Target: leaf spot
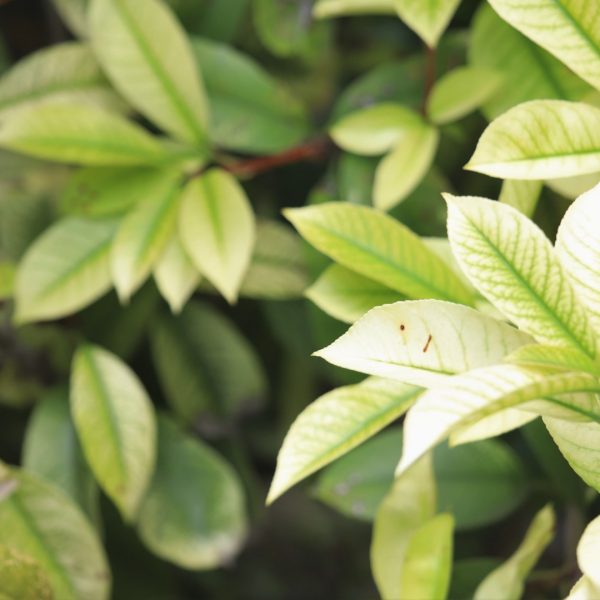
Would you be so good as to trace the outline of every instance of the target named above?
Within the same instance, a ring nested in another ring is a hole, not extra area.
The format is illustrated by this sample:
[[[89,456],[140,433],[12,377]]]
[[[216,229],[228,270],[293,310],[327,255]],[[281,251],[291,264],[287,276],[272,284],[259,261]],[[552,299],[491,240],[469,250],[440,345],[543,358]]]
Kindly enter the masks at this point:
[[[429,347],[432,340],[432,336],[430,333],[424,347],[423,348],[423,353],[425,353],[427,352]]]

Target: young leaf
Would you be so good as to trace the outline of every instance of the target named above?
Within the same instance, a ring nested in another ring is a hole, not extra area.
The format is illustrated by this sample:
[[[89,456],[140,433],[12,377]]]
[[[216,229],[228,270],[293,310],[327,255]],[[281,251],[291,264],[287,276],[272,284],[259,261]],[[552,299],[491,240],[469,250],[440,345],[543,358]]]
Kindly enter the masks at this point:
[[[98,298],[111,288],[109,261],[110,244],[115,230],[115,223],[71,218],[57,222],[33,243],[22,260],[17,271],[15,295],[16,299],[16,320],[22,323],[34,320],[58,318],[76,311]]]
[[[544,48],[563,62],[582,78],[600,90],[600,32],[597,27],[598,7],[596,0],[534,0],[525,4],[508,0],[490,0],[490,4],[499,15],[515,28]]]
[[[553,509],[548,505],[537,513],[528,529],[520,546],[510,558],[498,568],[493,570],[479,585],[474,596],[474,600],[520,600],[524,587],[524,581],[539,559],[542,553],[554,536],[556,518]]]
[[[3,464],[0,468],[0,486],[2,493],[0,504],[0,526],[3,544],[15,551],[29,556],[41,566],[52,588],[53,598],[64,600],[77,600],[84,598],[91,600],[106,600],[110,597],[111,577],[109,567],[102,547],[92,526],[68,496],[53,486],[40,480],[24,471],[6,468]]]
[[[521,329],[534,336],[538,341],[546,344],[573,347],[592,357],[596,354],[596,341],[589,318],[551,244],[539,228],[515,209],[500,203],[473,197],[458,198],[446,195],[449,207],[448,234],[453,251],[461,267],[481,293]]]
[[[600,171],[600,109],[586,104],[552,100],[535,100],[515,107],[503,114],[491,123],[480,138],[475,152],[465,168],[496,177],[508,179],[547,179],[573,176]]]
[[[504,180],[498,200],[515,208],[527,217],[531,218],[535,211],[543,187],[543,183],[539,181],[519,180]]]
[[[380,155],[392,149],[412,130],[423,128],[424,124],[420,116],[416,113],[400,104],[388,103],[382,103],[368,107],[345,116],[331,127],[330,134],[337,145],[346,151],[361,155]]]
[[[531,341],[530,337],[507,324],[467,307],[435,300],[420,300],[399,302],[374,308],[352,326],[344,335],[327,347],[315,353],[332,364],[365,373],[393,379],[425,387],[446,384],[450,376],[475,368],[494,364],[517,348]]]
[[[95,53],[102,66],[117,89],[134,107],[164,130],[184,141],[204,145],[206,140],[207,115],[208,109],[202,85],[190,45],[183,30],[169,8],[158,0],[92,0],[89,15],[90,36]]]
[[[394,0],[317,0],[313,8],[313,15],[316,19],[359,14],[396,14]]]
[[[234,471],[216,452],[196,438],[188,437],[166,418],[160,418],[157,465],[153,481],[142,505],[137,526],[141,538],[148,548],[158,556],[183,568],[195,570],[215,568],[227,564],[238,551],[245,537],[246,529],[246,520],[242,487]]]
[[[374,188],[374,205],[383,210],[389,210],[407,197],[418,186],[429,170],[433,162],[439,141],[439,132],[434,128],[424,123],[406,130],[401,136],[396,147],[381,161],[376,170]]]
[[[428,115],[432,122],[438,125],[446,124],[460,119],[480,107],[494,95],[502,83],[502,77],[496,72],[480,67],[459,67],[443,76],[434,86],[428,99],[427,108]]]
[[[7,600],[15,599],[24,600],[53,600],[53,592],[48,577],[38,562],[25,554],[4,546],[0,546],[0,597]]]
[[[176,231],[180,194],[180,175],[174,171],[157,171],[149,172],[147,181],[140,181],[141,189],[135,194],[140,197],[142,188],[146,192],[140,200],[121,222],[111,249],[111,273],[121,302],[125,304],[149,275],[155,263],[164,251],[169,240]]]
[[[271,503],[298,482],[357,446],[392,422],[406,411],[417,395],[421,392],[419,388],[387,380],[370,378],[359,384],[339,388],[322,396],[301,413],[288,432],[278,456],[277,467],[266,502]],[[322,427],[322,423],[327,423],[327,427]]]
[[[422,0],[393,0],[399,17],[412,29],[431,47],[435,47],[455,12],[461,0],[429,0],[425,2]]]
[[[331,202],[317,206],[286,210],[285,215],[309,243],[341,265],[382,284],[411,298],[434,298],[469,304],[473,302],[472,294],[437,255],[429,250],[422,240],[402,224],[390,217],[370,208],[342,203]]]
[[[157,163],[166,158],[166,152],[157,140],[137,125],[119,116],[91,106],[63,104],[38,106],[16,112],[0,129],[0,146],[14,151],[57,162],[71,163],[94,166],[131,166]]]
[[[179,224],[180,235],[185,249],[197,268],[221,292],[228,302],[233,303],[237,300],[241,283],[249,265],[255,240],[255,220],[251,205],[243,189],[232,175],[218,169],[212,169],[189,183],[183,193]]]
[[[152,404],[141,384],[133,372],[114,355],[98,347],[82,346],[76,353],[73,360],[70,399],[73,418],[85,456],[100,486],[115,503],[126,520],[130,521],[135,517],[152,475],[155,461],[156,427]]]

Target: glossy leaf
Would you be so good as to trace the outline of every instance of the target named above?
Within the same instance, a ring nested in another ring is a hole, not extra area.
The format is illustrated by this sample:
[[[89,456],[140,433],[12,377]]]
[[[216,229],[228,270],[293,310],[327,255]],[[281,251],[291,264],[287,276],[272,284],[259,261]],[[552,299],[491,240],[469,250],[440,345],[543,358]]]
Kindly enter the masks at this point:
[[[538,181],[520,180],[505,180],[502,185],[499,201],[515,208],[529,218],[533,217],[543,186],[542,182]]]
[[[98,347],[84,345],[76,352],[73,363],[70,398],[73,418],[85,456],[100,486],[118,507],[125,519],[132,520],[135,516],[149,483],[154,467],[156,448],[156,430],[155,419],[151,402],[141,384],[133,372],[114,355]]]
[[[394,0],[395,7],[401,19],[412,29],[431,47],[435,47],[461,1],[459,0],[428,0],[426,3],[421,0]]]
[[[48,579],[40,564],[27,555],[4,546],[0,546],[0,597],[7,600],[17,599],[22,600],[53,600],[52,588]]]
[[[158,0],[92,0],[89,15],[90,36],[95,53],[102,66],[117,89],[136,109],[163,129],[181,140],[201,144],[205,144],[208,112],[206,99],[190,45],[182,28],[168,7]]]

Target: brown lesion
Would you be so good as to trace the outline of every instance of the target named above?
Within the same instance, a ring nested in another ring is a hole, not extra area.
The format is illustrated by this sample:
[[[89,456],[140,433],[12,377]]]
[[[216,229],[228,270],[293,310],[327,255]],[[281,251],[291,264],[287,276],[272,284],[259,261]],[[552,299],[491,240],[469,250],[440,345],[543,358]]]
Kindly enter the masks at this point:
[[[400,324],[399,329],[401,330],[399,331],[403,331],[405,330],[405,326],[404,324]]]
[[[431,334],[430,333],[425,344],[422,351],[425,353],[428,351],[430,344],[432,340],[433,339]]]

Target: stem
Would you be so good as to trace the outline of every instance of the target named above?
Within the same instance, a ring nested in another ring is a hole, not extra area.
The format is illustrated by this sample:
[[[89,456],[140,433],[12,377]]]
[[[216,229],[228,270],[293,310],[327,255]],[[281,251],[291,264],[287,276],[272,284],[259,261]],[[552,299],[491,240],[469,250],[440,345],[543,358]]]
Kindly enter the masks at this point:
[[[437,54],[436,49],[426,46],[425,54],[426,60],[424,90],[421,108],[421,112],[424,116],[426,113],[427,103],[436,80],[436,64]]]

